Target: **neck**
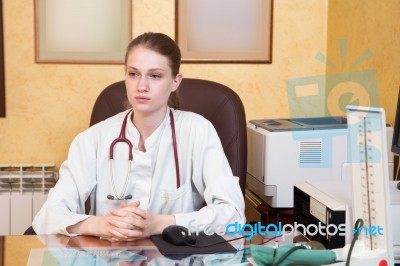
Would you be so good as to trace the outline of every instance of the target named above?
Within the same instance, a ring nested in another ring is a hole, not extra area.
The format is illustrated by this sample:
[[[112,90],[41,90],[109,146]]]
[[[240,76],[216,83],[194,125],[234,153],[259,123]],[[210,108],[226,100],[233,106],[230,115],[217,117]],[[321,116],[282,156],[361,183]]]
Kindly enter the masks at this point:
[[[139,132],[141,137],[141,140],[145,140],[157,129],[164,119],[166,113],[166,109],[162,109],[164,110],[156,113],[147,114],[149,113],[135,112],[133,114],[132,121],[135,126]]]

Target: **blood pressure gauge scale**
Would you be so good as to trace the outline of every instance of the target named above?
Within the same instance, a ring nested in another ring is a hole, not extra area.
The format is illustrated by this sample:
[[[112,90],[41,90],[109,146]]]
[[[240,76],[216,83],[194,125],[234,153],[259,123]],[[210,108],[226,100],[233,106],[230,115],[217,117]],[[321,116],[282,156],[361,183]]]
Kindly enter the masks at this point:
[[[347,113],[349,155],[351,161],[352,179],[353,205],[352,204],[353,224],[360,218],[363,220],[363,227],[357,230],[353,229],[353,233],[358,233],[359,240],[362,244],[363,248],[361,257],[370,256],[387,257],[392,263],[393,260],[391,233],[388,214],[389,204],[389,177],[387,151],[386,121],[384,109],[378,108],[351,106],[347,106]]]

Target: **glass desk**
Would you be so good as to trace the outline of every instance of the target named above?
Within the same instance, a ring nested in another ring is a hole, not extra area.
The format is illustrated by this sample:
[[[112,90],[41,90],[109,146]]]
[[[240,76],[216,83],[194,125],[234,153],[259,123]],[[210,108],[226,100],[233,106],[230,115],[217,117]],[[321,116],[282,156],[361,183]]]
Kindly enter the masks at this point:
[[[15,266],[27,265],[42,266],[65,265],[93,265],[100,266],[117,265],[121,266],[128,265],[172,265],[176,266],[185,265],[224,265],[251,266],[247,259],[250,255],[247,248],[251,244],[272,246],[276,244],[283,245],[292,243],[298,241],[289,237],[285,239],[279,238],[263,238],[259,236],[255,236],[251,241],[237,240],[231,242],[233,246],[238,247],[238,251],[234,253],[206,254],[193,255],[178,259],[165,258],[150,239],[145,239],[128,242],[113,242],[95,237],[85,236],[70,237],[59,235],[39,235],[37,236],[0,236],[0,266]],[[331,264],[330,265],[338,265],[343,266],[345,263]],[[367,265],[365,264],[354,264],[357,265]]]
[[[233,246],[238,248],[238,252],[234,253],[209,254],[193,255],[178,259],[165,258],[150,239],[145,239],[128,242],[113,242],[95,237],[85,236],[68,237],[61,235],[39,235],[37,236],[0,236],[0,265],[10,266],[17,265],[96,265],[188,265],[250,265],[247,261],[245,252],[243,239],[230,242]],[[254,238],[251,242],[254,243],[261,241]]]

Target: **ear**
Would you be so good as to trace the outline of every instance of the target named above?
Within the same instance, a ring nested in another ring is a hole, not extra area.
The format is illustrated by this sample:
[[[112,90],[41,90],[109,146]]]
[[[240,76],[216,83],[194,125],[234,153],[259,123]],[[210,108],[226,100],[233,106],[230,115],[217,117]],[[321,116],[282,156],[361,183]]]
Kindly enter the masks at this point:
[[[172,91],[176,91],[178,88],[181,82],[183,77],[182,74],[178,73],[174,79],[173,82],[173,86]]]

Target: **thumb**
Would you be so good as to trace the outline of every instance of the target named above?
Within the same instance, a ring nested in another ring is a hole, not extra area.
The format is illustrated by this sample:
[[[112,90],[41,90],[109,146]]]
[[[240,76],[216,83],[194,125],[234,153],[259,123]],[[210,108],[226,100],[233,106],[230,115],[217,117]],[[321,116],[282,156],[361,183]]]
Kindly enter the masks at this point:
[[[130,203],[129,206],[138,207],[140,206],[140,201],[134,201]]]

